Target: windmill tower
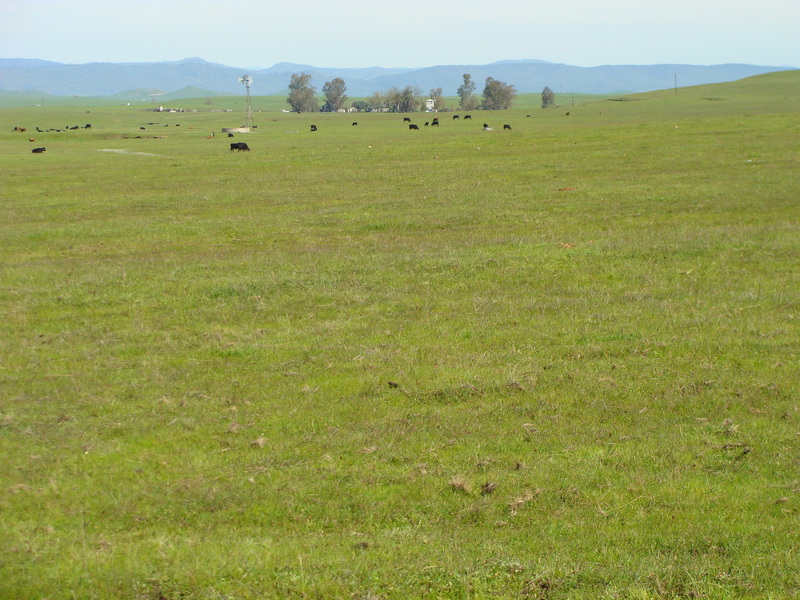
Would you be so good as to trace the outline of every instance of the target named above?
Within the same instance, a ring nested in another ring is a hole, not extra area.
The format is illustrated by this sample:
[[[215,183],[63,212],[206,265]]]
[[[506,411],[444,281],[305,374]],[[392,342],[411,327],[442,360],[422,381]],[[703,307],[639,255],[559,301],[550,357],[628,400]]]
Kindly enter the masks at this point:
[[[253,113],[251,103],[250,88],[253,78],[248,74],[238,78],[239,82],[244,84],[246,88],[246,101],[243,128],[249,131],[253,124]]]

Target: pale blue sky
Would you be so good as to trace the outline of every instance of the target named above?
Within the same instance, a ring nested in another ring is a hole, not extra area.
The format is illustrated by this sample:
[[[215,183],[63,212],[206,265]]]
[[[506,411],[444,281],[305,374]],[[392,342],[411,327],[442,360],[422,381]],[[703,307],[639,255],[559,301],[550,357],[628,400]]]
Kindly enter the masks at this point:
[[[420,67],[447,64],[485,64],[499,60],[538,59],[574,65],[685,63],[701,65],[731,63],[800,67],[800,0],[501,0],[420,1],[416,0],[287,0],[283,1],[219,0],[0,0],[0,58],[37,58],[67,63],[172,61],[194,56],[235,67],[267,67],[282,61],[330,67]]]

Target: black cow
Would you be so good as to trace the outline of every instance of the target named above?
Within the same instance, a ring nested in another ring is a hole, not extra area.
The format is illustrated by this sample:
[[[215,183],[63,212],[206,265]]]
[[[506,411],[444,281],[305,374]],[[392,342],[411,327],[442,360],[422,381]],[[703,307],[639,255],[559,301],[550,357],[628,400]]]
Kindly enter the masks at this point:
[[[431,122],[431,126],[439,126],[439,121],[436,119],[435,119]]]
[[[235,142],[230,144],[230,152],[233,152],[235,149],[237,152],[246,151],[250,152],[250,149],[247,144],[248,143],[242,142]]]
[[[408,117],[404,117],[403,120],[404,124],[406,122],[410,123],[411,121],[412,120]]]
[[[452,119],[455,120],[459,119],[459,115],[455,114],[457,115],[453,115]]]
[[[430,124],[427,120],[424,124],[425,127],[428,127]]]
[[[310,131],[313,132],[318,131],[317,126],[312,124],[310,127]]]
[[[504,130],[510,130],[513,128],[508,124],[504,124],[503,127]]]
[[[40,148],[35,148],[30,152],[35,153],[42,153],[46,151],[46,148],[42,147],[38,147]]]
[[[91,124],[89,124],[87,123],[84,128],[86,129],[90,129],[92,128]]]
[[[234,137],[234,134],[230,132],[228,132],[227,137],[232,138]]]
[[[471,115],[467,114],[469,115],[465,115],[464,120],[470,119],[470,120],[472,119]]]
[[[415,124],[409,124],[409,130],[419,130],[419,126]]]
[[[357,126],[358,124],[358,122],[354,122],[353,121],[352,126]]]

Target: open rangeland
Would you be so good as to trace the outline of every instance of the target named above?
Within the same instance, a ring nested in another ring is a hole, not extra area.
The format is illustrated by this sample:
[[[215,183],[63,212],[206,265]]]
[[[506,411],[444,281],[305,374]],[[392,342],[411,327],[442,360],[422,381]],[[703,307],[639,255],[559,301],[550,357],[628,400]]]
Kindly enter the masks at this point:
[[[149,105],[53,105],[4,108],[0,117],[0,597],[12,599],[536,599],[788,598],[800,595],[800,334],[800,72],[785,72],[728,84],[580,102],[542,111],[535,96],[518,98],[517,108],[424,126],[430,114],[282,114],[283,99],[254,98],[256,132],[228,137],[220,129],[240,125],[242,99],[173,102],[196,112],[148,112]],[[250,152],[230,152],[230,143],[242,141]]]

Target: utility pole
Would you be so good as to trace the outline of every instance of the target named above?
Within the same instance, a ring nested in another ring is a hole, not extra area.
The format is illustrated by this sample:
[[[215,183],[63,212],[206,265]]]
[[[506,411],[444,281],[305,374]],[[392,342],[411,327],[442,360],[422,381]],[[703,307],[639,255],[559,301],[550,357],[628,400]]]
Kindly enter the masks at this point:
[[[677,75],[677,74],[674,74],[674,84],[675,96],[676,98],[678,94]]]

